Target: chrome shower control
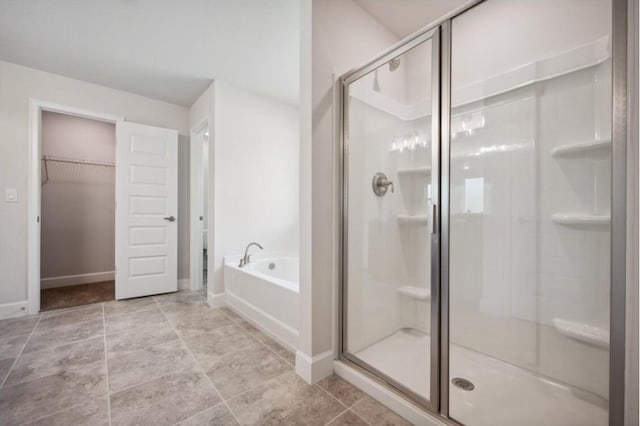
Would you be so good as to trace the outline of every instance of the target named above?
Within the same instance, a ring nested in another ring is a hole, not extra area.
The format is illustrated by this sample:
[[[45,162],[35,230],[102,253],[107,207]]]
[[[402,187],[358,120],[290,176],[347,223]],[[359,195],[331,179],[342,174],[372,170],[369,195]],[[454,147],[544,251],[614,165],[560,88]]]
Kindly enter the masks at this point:
[[[391,192],[394,193],[394,186],[393,182],[388,180],[386,174],[379,172],[374,175],[372,183],[373,193],[374,191],[375,195],[380,197],[385,195],[388,189],[390,188]]]

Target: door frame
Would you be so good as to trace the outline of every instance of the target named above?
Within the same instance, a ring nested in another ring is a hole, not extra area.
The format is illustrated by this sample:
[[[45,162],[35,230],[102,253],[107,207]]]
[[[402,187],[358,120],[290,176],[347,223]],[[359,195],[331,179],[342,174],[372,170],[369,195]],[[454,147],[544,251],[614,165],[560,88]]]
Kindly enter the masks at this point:
[[[40,302],[41,258],[40,254],[41,248],[41,225],[40,221],[41,213],[41,154],[42,150],[41,131],[41,120],[43,111],[52,112],[116,124],[125,121],[125,117],[55,103],[36,99],[29,97],[29,131],[28,162],[28,185],[27,196],[28,200],[27,233],[27,279],[28,283],[27,294],[27,312],[34,315],[40,311]]]
[[[190,129],[190,229],[190,289],[194,291],[202,289],[202,276],[203,264],[201,255],[203,248],[200,219],[197,213],[203,211],[203,201],[202,193],[204,186],[204,179],[202,171],[202,153],[203,145],[201,140],[197,137],[203,130],[208,129],[209,133],[209,150],[212,150],[211,137],[211,130],[209,124],[209,118],[205,118]],[[212,250],[211,225],[212,226],[210,208],[212,204],[207,196],[207,206],[209,230],[207,234],[208,259]],[[209,162],[209,175],[211,172],[211,162]]]

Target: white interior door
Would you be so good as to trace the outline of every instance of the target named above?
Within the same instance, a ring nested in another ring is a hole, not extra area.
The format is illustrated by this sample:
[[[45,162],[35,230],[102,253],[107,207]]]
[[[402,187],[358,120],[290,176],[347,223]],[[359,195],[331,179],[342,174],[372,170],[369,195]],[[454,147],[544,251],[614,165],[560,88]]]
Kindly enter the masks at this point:
[[[177,216],[178,142],[177,131],[126,122],[118,122],[116,129],[116,280],[115,290],[116,299],[123,299],[177,291]]]

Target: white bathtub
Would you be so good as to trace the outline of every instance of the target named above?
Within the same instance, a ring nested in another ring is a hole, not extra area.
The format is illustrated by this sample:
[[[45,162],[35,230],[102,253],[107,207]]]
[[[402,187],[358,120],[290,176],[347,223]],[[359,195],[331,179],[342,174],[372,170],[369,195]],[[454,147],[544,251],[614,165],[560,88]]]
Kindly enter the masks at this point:
[[[226,303],[237,312],[279,341],[295,351],[298,346],[299,314],[299,260],[297,255],[261,253],[252,256],[250,263],[240,269],[239,264],[241,256],[225,256],[224,279],[226,290]]]

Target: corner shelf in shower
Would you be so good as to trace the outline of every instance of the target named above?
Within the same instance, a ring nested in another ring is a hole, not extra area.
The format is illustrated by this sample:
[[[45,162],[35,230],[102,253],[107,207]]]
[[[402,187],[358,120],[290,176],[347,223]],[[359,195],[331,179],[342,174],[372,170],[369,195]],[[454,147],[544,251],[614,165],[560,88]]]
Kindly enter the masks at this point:
[[[553,318],[552,322],[554,328],[561,334],[567,337],[595,346],[606,349],[609,348],[609,331],[601,328],[569,320],[557,318]]]
[[[563,225],[586,226],[606,226],[610,224],[610,216],[600,215],[578,214],[553,214],[551,219],[555,223]]]
[[[422,301],[430,300],[431,297],[430,290],[418,287],[412,286],[402,286],[397,289],[397,291],[400,295],[411,299],[418,300],[424,300]]]
[[[419,215],[415,215],[399,214],[397,217],[398,223],[401,225],[409,225],[426,226],[428,223],[428,216],[425,214]]]
[[[399,169],[397,172],[399,176],[427,176],[431,175],[431,167],[421,167],[417,168],[413,168]]]
[[[588,142],[567,144],[556,147],[551,151],[551,156],[557,158],[568,157],[581,154],[590,153],[605,153],[611,149],[611,139],[603,139]]]

